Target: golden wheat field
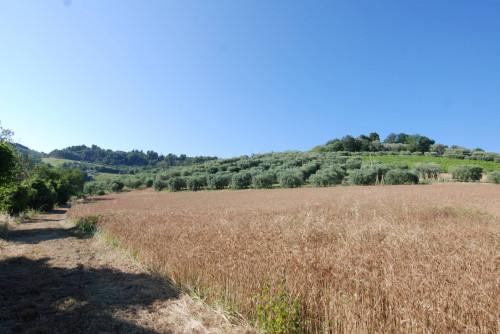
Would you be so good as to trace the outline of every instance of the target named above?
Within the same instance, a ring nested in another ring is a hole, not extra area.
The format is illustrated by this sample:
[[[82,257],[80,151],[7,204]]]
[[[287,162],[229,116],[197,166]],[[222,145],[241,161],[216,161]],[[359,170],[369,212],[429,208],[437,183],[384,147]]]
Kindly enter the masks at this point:
[[[252,321],[255,325],[268,331],[319,333],[500,333],[500,186],[480,184],[431,184],[433,185],[314,188],[202,192],[156,193],[146,190],[103,196],[72,208],[67,215],[74,221],[100,215],[100,229],[115,238],[120,245],[137,252],[139,260],[169,277],[178,285],[195,293],[210,303],[225,303],[227,310]]]

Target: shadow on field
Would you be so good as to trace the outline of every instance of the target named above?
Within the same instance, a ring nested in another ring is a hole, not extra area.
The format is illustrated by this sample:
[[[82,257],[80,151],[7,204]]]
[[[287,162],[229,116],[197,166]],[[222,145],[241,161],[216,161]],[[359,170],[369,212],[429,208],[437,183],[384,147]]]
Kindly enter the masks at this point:
[[[24,257],[13,257],[0,261],[0,333],[157,333],[121,319],[116,318],[116,314],[124,315],[120,318],[130,319],[139,317],[138,308],[151,306],[157,301],[163,301],[179,297],[176,289],[146,274],[131,274],[107,268],[87,268],[80,264],[75,268],[71,269],[52,267],[48,264],[49,258],[34,260]]]
[[[51,227],[47,228],[28,229],[18,230],[12,230],[8,232],[8,240],[15,243],[34,244],[50,240],[70,238],[71,237],[83,238],[87,238],[92,237],[88,234],[78,233],[77,227],[67,229],[61,228],[54,228]]]

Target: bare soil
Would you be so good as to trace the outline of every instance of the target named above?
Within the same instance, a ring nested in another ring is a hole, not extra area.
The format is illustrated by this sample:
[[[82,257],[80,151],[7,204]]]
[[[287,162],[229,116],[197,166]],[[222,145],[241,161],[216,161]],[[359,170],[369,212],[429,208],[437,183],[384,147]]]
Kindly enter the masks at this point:
[[[7,240],[0,245],[0,333],[245,333],[253,330],[231,324],[223,312],[209,308],[203,303],[183,294],[163,279],[151,273],[123,252],[105,244],[101,240],[82,235],[70,224],[65,221],[66,208],[60,208],[51,214],[41,215],[17,226],[9,232]]]

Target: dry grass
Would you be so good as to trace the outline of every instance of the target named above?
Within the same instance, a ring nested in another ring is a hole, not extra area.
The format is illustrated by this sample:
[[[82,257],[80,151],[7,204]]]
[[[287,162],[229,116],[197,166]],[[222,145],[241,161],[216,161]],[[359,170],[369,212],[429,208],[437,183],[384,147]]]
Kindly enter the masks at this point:
[[[121,245],[137,251],[140,260],[211,302],[224,302],[227,307],[253,319],[260,319],[260,326],[273,320],[258,316],[257,305],[267,297],[277,297],[281,291],[287,294],[283,319],[290,330],[294,300],[299,299],[300,331],[313,333],[330,332],[369,333],[403,332],[424,333],[498,333],[500,329],[500,186],[479,184],[434,184],[426,186],[350,187],[206,192],[154,193],[146,190],[105,196],[100,200],[72,208],[67,216],[74,219],[98,215],[103,216],[101,227],[115,236]],[[271,291],[263,292],[263,282],[268,282]]]

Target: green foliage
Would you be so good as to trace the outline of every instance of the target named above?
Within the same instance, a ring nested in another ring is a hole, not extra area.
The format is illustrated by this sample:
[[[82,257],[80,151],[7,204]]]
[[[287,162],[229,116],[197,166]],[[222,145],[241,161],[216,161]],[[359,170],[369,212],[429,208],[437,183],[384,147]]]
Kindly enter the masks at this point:
[[[384,183],[389,185],[412,184],[416,184],[419,182],[419,178],[417,174],[413,171],[406,170],[400,169],[392,169],[388,171],[387,172],[384,177]]]
[[[167,181],[160,179],[157,178],[153,183],[153,187],[155,191],[161,191],[166,188],[168,187]]]
[[[84,234],[94,234],[97,228],[98,223],[100,222],[101,218],[100,216],[93,216],[87,218],[76,221],[74,224],[78,231]]]
[[[274,173],[270,172],[263,172],[265,173],[256,174],[253,178],[253,184],[254,188],[272,188],[273,186],[277,181],[276,176]]]
[[[18,214],[24,211],[28,208],[28,190],[26,186],[11,182],[11,183],[0,188],[0,211],[5,212],[9,214]]]
[[[356,169],[351,171],[349,175],[349,183],[353,185],[372,185],[376,183],[377,179],[378,173],[377,169],[373,168],[365,168],[361,169]]]
[[[450,170],[453,176],[453,179],[464,182],[470,182],[479,181],[482,177],[483,168],[481,166],[473,165],[457,165],[451,167]]]
[[[268,282],[263,282],[261,292],[254,295],[254,299],[256,306],[256,321],[261,329],[268,333],[301,333],[302,329],[300,313],[300,303],[298,298],[292,298],[285,287],[285,281],[283,280],[278,284],[277,291],[270,286]]]
[[[60,150],[55,150],[49,153],[49,157],[89,162],[89,163],[119,166],[179,166],[177,165],[189,166],[194,164],[217,159],[216,157],[188,157],[182,153],[179,157],[173,154],[164,156],[152,151],[142,152],[144,151],[133,150],[129,152],[106,150],[94,145],[88,147],[84,145],[73,146]]]
[[[56,202],[59,204],[66,204],[70,197],[84,190],[84,186],[86,174],[80,170],[60,169],[50,168],[46,165],[42,164],[37,164],[30,172],[30,178],[39,179],[51,184],[57,194]]]
[[[319,162],[315,161],[305,164],[302,168],[303,178],[307,180],[310,176],[318,171],[321,165]]]
[[[105,194],[105,184],[102,182],[93,181],[85,184],[83,191],[84,194],[88,196],[93,196],[98,195],[100,196]]]
[[[286,170],[281,172],[280,172],[278,176],[278,181],[280,185],[280,187],[285,188],[289,188],[300,187],[303,183],[302,173],[298,171],[292,171]]]
[[[153,186],[154,180],[152,178],[148,178],[147,180],[146,178],[145,185],[148,189],[149,188]]]
[[[346,161],[346,165],[347,169],[352,170],[353,170],[361,168],[362,163],[362,159],[360,158],[352,158]]]
[[[233,175],[231,184],[233,189],[244,189],[249,188],[252,182],[252,175],[248,172],[240,172],[238,173]]]
[[[14,181],[19,172],[20,162],[19,157],[10,143],[0,141],[0,187],[5,184]]]
[[[116,179],[111,182],[110,189],[113,192],[118,192],[122,190],[124,188],[125,184],[120,180]]]
[[[460,159],[456,159],[440,157],[418,156],[390,156],[387,155],[383,156],[377,156],[376,160],[384,164],[397,163],[404,163],[408,164],[411,169],[415,163],[425,163],[432,162],[441,165],[443,174],[450,171],[450,167],[456,165],[467,165],[472,163],[466,160]],[[474,164],[483,167],[483,172],[489,172],[495,170],[500,170],[500,163],[492,161],[474,161]],[[364,162],[369,162],[371,158],[367,156],[363,156],[362,158]]]
[[[494,183],[499,184],[500,182],[500,171],[494,171],[489,173],[488,173],[487,177],[487,181],[490,183]]]
[[[184,188],[186,188],[186,181],[184,178],[180,177],[172,177],[174,178],[170,178],[167,182],[169,192],[170,191],[174,192],[182,190]]]
[[[375,161],[368,163],[369,162],[364,162],[361,167],[361,169],[372,169],[376,171],[377,175],[377,182],[381,182],[384,176],[388,171],[392,169],[396,169],[397,167],[396,165],[382,164],[377,161]]]
[[[126,178],[123,183],[125,184],[125,186],[131,189],[138,189],[139,187],[143,185],[143,181],[140,178],[136,177],[128,177],[130,178]]]
[[[22,184],[27,187],[28,191],[28,206],[33,209],[47,212],[52,210],[57,200],[57,194],[53,186],[49,183],[43,180],[44,179],[34,178]]]
[[[408,146],[408,150],[412,152],[419,152],[421,153],[429,151],[430,147],[435,143],[435,141],[424,136],[420,136],[419,134],[414,134],[416,135],[411,135],[406,138],[406,142],[405,142]]]
[[[439,176],[441,172],[442,168],[439,164],[433,163],[417,163],[413,165],[413,169],[418,172],[421,178],[428,179],[437,179]]]
[[[205,186],[207,185],[207,180],[206,176],[202,175],[199,175],[195,176],[188,177],[186,183],[188,189],[192,191],[197,191],[201,189]]]
[[[340,167],[340,165],[334,165],[327,168],[319,170],[316,174],[311,175],[310,179],[310,183],[315,186],[323,186],[323,187],[336,185],[341,184],[345,176],[345,172],[343,168]]]
[[[231,183],[232,179],[232,175],[229,173],[215,173],[217,174],[209,175],[207,177],[207,185],[208,189],[213,190],[218,190],[228,188]]]

